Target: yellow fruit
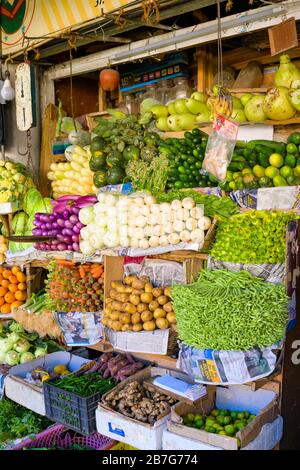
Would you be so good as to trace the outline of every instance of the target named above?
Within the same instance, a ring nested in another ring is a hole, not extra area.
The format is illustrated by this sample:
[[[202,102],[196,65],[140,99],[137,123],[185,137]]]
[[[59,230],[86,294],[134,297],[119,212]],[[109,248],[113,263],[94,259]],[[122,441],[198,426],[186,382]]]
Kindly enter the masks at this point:
[[[47,372],[41,379],[42,382],[46,381],[51,378],[50,377],[50,376]]]
[[[62,376],[66,376],[70,374],[70,371],[69,370],[64,370],[60,375]]]
[[[262,166],[258,165],[255,165],[253,168],[253,173],[256,177],[260,178],[265,176],[265,170]]]
[[[56,365],[53,370],[56,375],[61,375],[64,371],[68,370],[67,369],[65,365],[59,365],[61,364],[57,365]]]
[[[283,156],[277,153],[274,153],[270,155],[269,160],[270,165],[274,167],[279,168],[283,165],[284,161],[284,160]]]
[[[271,179],[272,179],[277,176],[279,175],[279,170],[273,166],[270,166],[265,169],[265,176]]]

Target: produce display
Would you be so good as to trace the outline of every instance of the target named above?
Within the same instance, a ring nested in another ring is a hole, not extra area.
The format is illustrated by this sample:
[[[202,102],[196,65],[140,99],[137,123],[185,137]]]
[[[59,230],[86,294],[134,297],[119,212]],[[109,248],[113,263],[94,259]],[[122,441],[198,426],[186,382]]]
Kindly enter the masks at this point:
[[[0,402],[0,449],[5,446],[5,442],[14,440],[18,438],[22,438],[31,434],[37,434],[43,431],[52,424],[47,418],[38,414],[4,397]]]
[[[210,253],[212,257],[221,260],[236,263],[252,263],[257,264],[270,263],[275,264],[284,262],[286,254],[286,227],[289,221],[299,219],[299,215],[292,212],[268,211],[256,211],[251,210],[240,214],[235,214],[230,218],[221,222],[218,227],[214,244]]]
[[[202,270],[199,279],[191,285],[176,285],[172,287],[172,302],[177,322],[178,337],[185,343],[199,349],[232,350],[248,350],[254,347],[268,347],[279,341],[284,337],[288,314],[288,301],[283,284],[276,285],[255,277],[246,271],[234,272],[222,269],[218,270]]]
[[[60,349],[53,340],[40,340],[38,333],[26,333],[22,326],[16,322],[13,321],[4,326],[0,325],[0,362],[11,366],[31,361],[37,358],[45,356],[47,353],[54,352]]]
[[[94,185],[98,188],[110,184],[112,185],[122,183],[125,177],[125,167],[129,162],[139,160],[149,164],[158,154],[158,147],[160,139],[157,133],[146,132],[146,127],[150,121],[149,119],[132,115],[127,116],[123,113],[112,110],[113,117],[111,119],[97,118],[97,127],[93,129],[93,133],[98,135],[92,141],[90,149],[92,155],[89,164],[90,168],[94,173]]]
[[[103,375],[103,378],[107,378],[112,377],[119,381],[125,380],[132,375],[144,367],[143,363],[135,360],[131,355],[127,354],[122,354],[104,353],[99,357],[98,362],[99,366],[98,367],[99,372]]]
[[[87,226],[80,231],[80,249],[83,254],[90,255],[104,247],[110,248],[125,247],[146,249],[160,246],[175,245],[181,242],[191,242],[203,244],[205,235],[204,231],[210,227],[211,221],[208,217],[204,216],[201,208],[197,207],[193,199],[187,197],[182,200],[175,200],[170,203],[157,204],[156,199],[151,195],[133,197],[113,194],[114,193],[98,193],[98,203],[91,207],[83,208],[79,214],[79,221]]]
[[[0,264],[3,264],[5,260],[5,254],[8,249],[8,242],[6,238],[2,235],[0,235]]]
[[[192,189],[190,190],[184,189],[186,190],[173,190],[169,192],[159,194],[156,198],[158,203],[166,202],[170,203],[174,200],[181,200],[187,197],[192,198],[195,202],[196,205],[203,205],[204,211],[204,215],[211,218],[217,216],[220,218],[228,218],[238,212],[238,207],[236,203],[234,203],[230,197],[220,197],[213,195],[201,193]]]
[[[89,167],[89,163],[91,155],[88,148],[83,148],[79,145],[75,145],[71,154],[68,162],[52,163],[50,167],[51,171],[47,173],[48,178],[51,182],[54,200],[60,197],[60,196],[72,194],[81,195],[85,195],[95,193],[96,189],[93,184],[93,174]]]
[[[289,136],[287,144],[280,142],[276,142],[265,140],[258,140],[250,141],[246,144],[241,142],[237,143],[227,172],[225,184],[221,184],[222,188],[228,191],[237,189],[279,186],[299,185],[300,181],[300,132],[294,132]]]
[[[132,419],[153,425],[156,421],[170,412],[171,406],[175,404],[176,400],[162,393],[148,389],[147,384],[141,384],[135,381],[128,384],[122,389],[118,390],[114,390],[105,397],[104,402],[107,406]]]
[[[27,302],[22,305],[22,309],[25,310],[30,313],[37,315],[41,314],[46,308],[46,300],[45,289],[41,289],[40,291],[36,293],[32,293],[30,297],[27,301]]]
[[[5,203],[7,202],[16,203],[17,207],[21,207],[24,198],[28,189],[34,185],[31,175],[29,171],[23,164],[14,162],[9,160],[5,161],[0,159],[0,203]]]
[[[53,208],[52,213],[48,214],[37,212],[36,211],[33,223],[35,227],[32,232],[34,236],[48,236],[55,237],[54,240],[37,243],[36,242],[35,247],[40,250],[53,251],[63,251],[67,250],[72,251],[79,251],[80,230],[84,226],[79,220],[78,215],[81,208],[92,205],[97,201],[96,196],[62,196],[52,202]]]
[[[231,411],[223,409],[216,409],[218,408],[212,410],[208,416],[198,413],[189,413],[183,416],[183,423],[187,426],[203,430],[207,432],[226,436],[233,437],[240,431],[242,430],[255,419],[256,415],[252,414],[248,411]]]
[[[63,377],[71,373],[66,366],[61,364],[58,364],[51,368],[46,369],[41,366],[37,367],[30,372],[27,372],[24,381],[39,387],[42,387],[44,381],[52,378],[59,377]]]
[[[27,297],[27,291],[26,276],[17,265],[11,268],[5,267],[0,266],[0,306],[1,304],[0,311],[3,314],[9,314],[13,309],[21,306],[25,301]]]
[[[46,283],[46,306],[48,310],[67,312],[97,312],[102,309],[103,301],[103,296],[104,272],[103,265],[96,263],[76,264],[73,262],[65,260],[57,260],[49,263],[48,270],[48,277]]]
[[[176,319],[170,299],[170,287],[159,287],[154,288],[148,276],[139,277],[133,275],[124,277],[124,284],[120,281],[113,281],[109,293],[109,298],[105,299],[105,307],[102,322],[102,324],[116,331],[131,331],[138,332],[143,330],[150,331],[157,329],[167,329],[176,323]]]

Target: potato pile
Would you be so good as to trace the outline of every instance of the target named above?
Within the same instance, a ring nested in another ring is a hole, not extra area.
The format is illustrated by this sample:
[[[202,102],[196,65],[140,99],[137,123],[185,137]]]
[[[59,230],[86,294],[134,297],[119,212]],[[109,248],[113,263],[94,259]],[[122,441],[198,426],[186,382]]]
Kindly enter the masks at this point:
[[[111,284],[111,289],[109,293],[109,297],[105,299],[105,306],[102,324],[116,331],[131,331],[138,332],[143,330],[150,331],[157,329],[166,329],[175,324],[176,320],[171,301],[171,287],[153,287],[148,276],[142,276],[139,278],[134,275],[129,275],[124,278],[124,282],[114,280]]]

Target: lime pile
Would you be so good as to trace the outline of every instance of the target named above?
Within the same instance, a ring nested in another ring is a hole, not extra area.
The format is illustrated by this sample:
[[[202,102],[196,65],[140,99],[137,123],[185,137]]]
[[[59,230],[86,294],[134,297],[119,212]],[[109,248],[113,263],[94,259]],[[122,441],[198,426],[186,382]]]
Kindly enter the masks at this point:
[[[223,409],[213,409],[208,416],[197,413],[188,413],[183,418],[183,423],[187,426],[203,430],[210,433],[233,437],[240,431],[253,421],[256,416],[248,411],[231,411]]]

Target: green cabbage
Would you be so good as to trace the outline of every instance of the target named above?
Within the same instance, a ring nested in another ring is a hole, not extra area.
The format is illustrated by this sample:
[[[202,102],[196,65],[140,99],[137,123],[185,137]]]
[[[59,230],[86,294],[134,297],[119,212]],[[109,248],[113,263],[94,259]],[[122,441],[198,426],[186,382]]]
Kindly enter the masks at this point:
[[[26,212],[19,212],[13,217],[12,222],[12,228],[15,234],[17,235],[21,235],[24,233],[26,225],[28,220],[28,216],[24,213]]]
[[[23,209],[29,216],[33,216],[36,212],[47,213],[51,213],[52,211],[51,198],[44,198],[41,194],[36,188],[32,187],[27,192],[24,198],[23,205]]]
[[[75,130],[73,118],[69,117],[65,117],[62,119],[61,132],[68,134],[73,131],[77,130],[78,131],[82,129],[82,126],[79,121],[75,120],[76,125],[76,129]]]
[[[29,362],[35,359],[35,357],[32,353],[28,352],[25,352],[21,354],[20,360],[20,364],[22,364],[26,362]]]
[[[10,332],[23,333],[24,333],[24,329],[18,322],[13,321],[8,325],[10,326],[8,328]]]
[[[20,357],[19,353],[16,352],[11,350],[6,353],[5,360],[6,364],[10,365],[11,366],[15,365],[19,363]]]
[[[17,351],[19,353],[23,353],[27,352],[30,348],[31,345],[30,344],[26,339],[19,339],[15,345],[14,346],[15,351]]]
[[[37,358],[45,356],[47,353],[47,348],[39,347],[37,348],[36,349],[34,354],[35,356],[35,358]]]

